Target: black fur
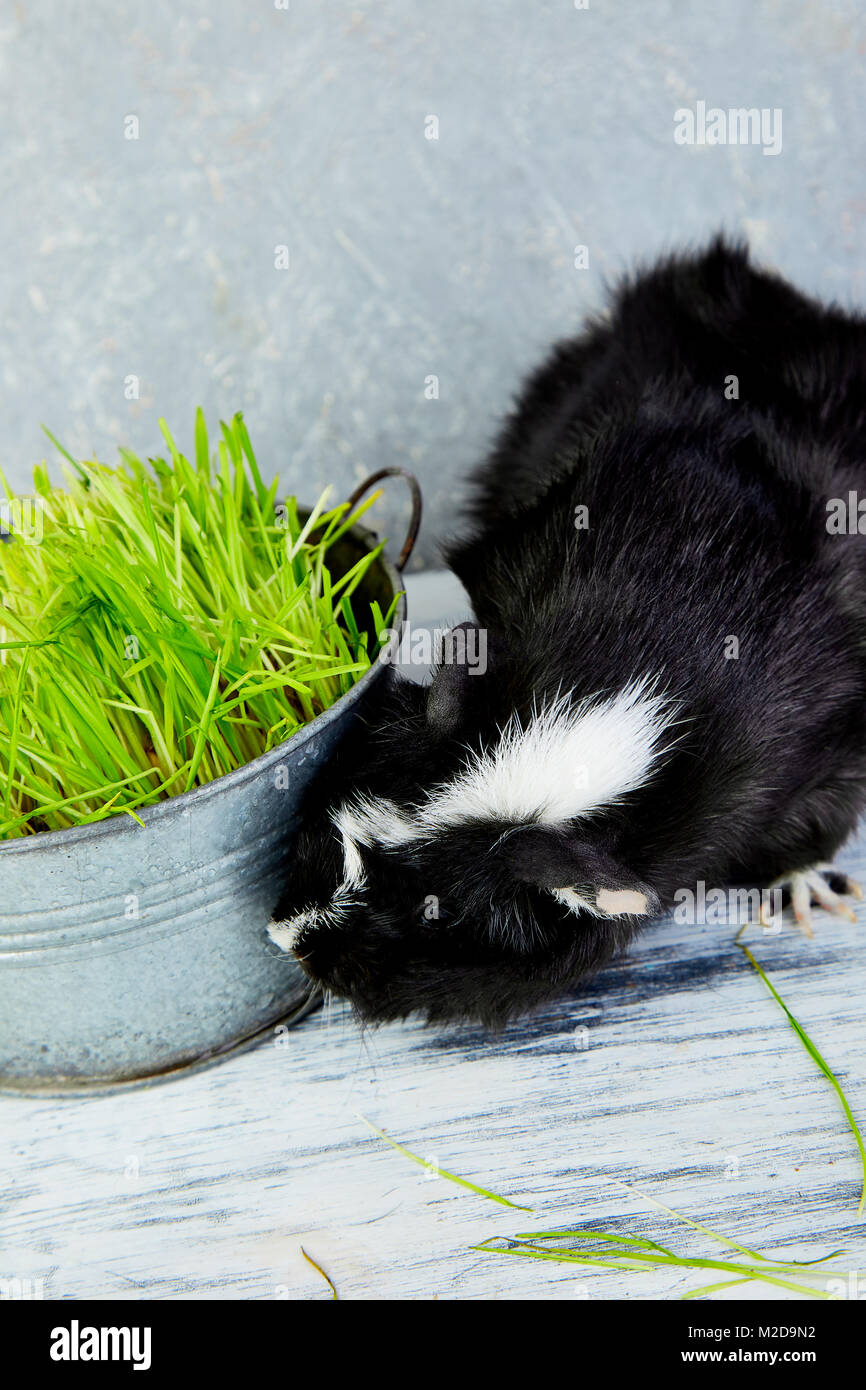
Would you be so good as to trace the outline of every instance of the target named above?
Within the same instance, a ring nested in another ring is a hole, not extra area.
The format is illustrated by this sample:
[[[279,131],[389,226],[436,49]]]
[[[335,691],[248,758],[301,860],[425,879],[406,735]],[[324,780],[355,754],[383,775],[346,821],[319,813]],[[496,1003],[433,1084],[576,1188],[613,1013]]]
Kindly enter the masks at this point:
[[[703,254],[669,260],[621,288],[608,317],[559,347],[531,379],[474,484],[468,537],[448,546],[447,559],[470,593],[478,623],[489,633],[488,668],[484,676],[441,666],[431,692],[396,680],[334,800],[358,790],[411,807],[460,768],[468,747],[486,747],[513,710],[523,718],[560,691],[611,695],[639,676],[658,674],[683,711],[675,743],[651,780],[616,809],[554,828],[477,823],[403,850],[364,849],[365,901],[337,926],[304,931],[296,950],[312,976],[351,1000],[364,1019],[390,1019],[418,1010],[432,1019],[471,1017],[495,1024],[566,989],[624,947],[643,923],[635,919],[577,919],[546,890],[566,883],[641,888],[662,908],[695,882],[767,884],[782,873],[833,858],[866,804],[866,538],[827,533],[827,500],[866,493],[866,320],[817,305],[774,276],[754,270],[745,251],[717,241]],[[327,904],[344,871],[340,843],[323,807],[299,844],[301,863],[274,915],[288,918],[310,904]],[[575,507],[588,507],[589,530],[575,530]],[[725,660],[725,639],[739,639],[739,659]],[[737,376],[740,399],[725,399],[725,382]]]

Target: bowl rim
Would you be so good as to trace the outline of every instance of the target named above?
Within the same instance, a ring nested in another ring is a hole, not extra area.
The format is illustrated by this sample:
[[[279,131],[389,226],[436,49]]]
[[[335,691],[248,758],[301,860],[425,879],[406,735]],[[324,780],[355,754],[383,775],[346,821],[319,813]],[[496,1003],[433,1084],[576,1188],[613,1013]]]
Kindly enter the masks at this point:
[[[227,789],[241,785],[281,759],[288,750],[300,747],[341,716],[351,704],[356,703],[381,675],[386,664],[382,656],[390,650],[390,645],[381,648],[371,665],[349,690],[295,734],[250,761],[204,785],[142,808],[137,812],[145,823],[143,827],[120,811],[100,821],[0,840],[0,856],[54,849],[59,850],[96,836],[135,832],[160,821],[166,816],[180,813]],[[374,562],[381,565],[397,599],[393,623],[399,631],[406,614],[406,592],[400,573],[384,550]],[[355,522],[344,535],[354,536],[368,551],[380,543],[377,533]]]

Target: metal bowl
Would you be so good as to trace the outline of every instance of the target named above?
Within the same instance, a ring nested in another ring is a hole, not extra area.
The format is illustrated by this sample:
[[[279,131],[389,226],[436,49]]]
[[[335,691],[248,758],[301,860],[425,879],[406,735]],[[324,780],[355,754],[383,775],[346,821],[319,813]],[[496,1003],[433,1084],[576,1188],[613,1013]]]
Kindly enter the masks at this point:
[[[215,1060],[308,1011],[313,1001],[310,983],[295,962],[271,943],[266,932],[270,914],[291,871],[291,848],[307,790],[375,696],[385,668],[376,661],[347,694],[286,742],[210,784],[143,810],[144,828],[122,815],[93,824],[0,843],[0,1089],[41,1094],[89,1090],[145,1077],[152,1079]],[[398,570],[382,556],[371,567],[357,595],[386,609],[401,586]],[[344,572],[377,542],[375,535],[356,525],[330,551],[334,572]],[[400,598],[394,622],[405,618],[405,597]],[[406,563],[409,541],[397,564]]]

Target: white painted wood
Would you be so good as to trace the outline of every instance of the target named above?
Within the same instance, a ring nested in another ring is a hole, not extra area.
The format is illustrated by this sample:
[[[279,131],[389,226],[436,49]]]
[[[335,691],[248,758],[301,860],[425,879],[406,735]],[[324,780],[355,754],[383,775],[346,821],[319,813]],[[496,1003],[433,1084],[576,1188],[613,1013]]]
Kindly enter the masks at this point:
[[[470,1252],[469,1246],[490,1235],[568,1224],[646,1234],[684,1250],[713,1252],[713,1247],[616,1184],[631,1183],[685,1213],[766,1252],[809,1258],[844,1246],[866,1293],[866,1226],[856,1218],[859,1170],[856,1149],[835,1095],[802,1050],[779,1010],[734,943],[735,926],[680,926],[668,921],[649,931],[627,959],[606,970],[588,989],[491,1038],[475,1028],[426,1028],[415,1022],[361,1033],[341,1002],[307,1019],[297,1030],[204,1072],[147,1089],[82,1100],[0,1099],[0,1279],[43,1279],[46,1298],[325,1298],[330,1291],[299,1254],[301,1244],[326,1268],[344,1298],[575,1298],[672,1297],[714,1276],[604,1273]],[[855,1113],[866,1123],[866,910],[858,904],[858,925],[816,913],[816,940],[751,931],[754,950],[847,1089]],[[369,1134],[360,1112],[426,1158],[534,1208],[533,1214],[509,1211],[421,1171]],[[839,861],[863,876],[866,842],[862,836]],[[774,1297],[764,1286],[747,1286],[735,1296]]]

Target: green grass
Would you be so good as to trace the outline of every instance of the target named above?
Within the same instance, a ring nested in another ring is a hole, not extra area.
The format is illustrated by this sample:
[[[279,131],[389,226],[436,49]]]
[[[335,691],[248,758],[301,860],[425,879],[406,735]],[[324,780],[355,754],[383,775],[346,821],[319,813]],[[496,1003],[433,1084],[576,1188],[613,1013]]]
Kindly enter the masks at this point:
[[[827,1264],[841,1255],[840,1250],[811,1261],[777,1261],[731,1239],[657,1201],[643,1193],[637,1193],[659,1209],[714,1242],[737,1253],[724,1259],[674,1251],[669,1245],[644,1237],[617,1232],[561,1228],[492,1236],[469,1249],[477,1253],[631,1273],[652,1270],[711,1272],[725,1277],[690,1289],[680,1297],[689,1300],[749,1282],[758,1282],[826,1301],[834,1297],[829,1291],[803,1282],[810,1277],[848,1276],[849,1272]],[[502,1206],[519,1207],[515,1202],[425,1160],[391,1138],[361,1115],[363,1122],[391,1148],[440,1177]],[[519,1210],[532,1211],[523,1205]]]
[[[862,1178],[857,1217],[862,1217],[866,1206],[866,1148],[863,1137],[841,1084],[809,1035],[790,1010],[753,954],[739,939],[740,933],[736,942],[785,1015],[790,1026],[806,1052],[830,1083],[836,1093],[858,1149]]]
[[[0,838],[10,838],[92,822],[120,812],[138,818],[141,807],[206,784],[290,737],[352,687],[375,657],[368,635],[387,627],[391,617],[372,603],[353,611],[353,595],[383,546],[371,550],[346,574],[333,574],[328,564],[330,548],[376,498],[372,497],[347,519],[347,506],[328,507],[328,489],[303,522],[295,498],[278,501],[279,480],[264,484],[241,414],[223,424],[213,453],[201,410],[197,411],[193,458],[180,453],[164,421],[159,421],[168,452],[146,463],[125,449],[118,467],[74,460],[63,448],[65,487],[52,486],[44,465],[33,470],[39,526],[15,528],[21,506],[0,474],[13,538],[0,546]]]
[[[331,1291],[331,1299],[336,1302],[338,1298],[337,1289],[328,1275],[315,1259],[310,1256],[302,1245],[299,1249],[305,1261],[312,1266],[328,1285]]]
[[[848,1276],[849,1272],[827,1264],[841,1255],[840,1250],[812,1261],[776,1261],[684,1215],[642,1192],[637,1193],[658,1209],[707,1239],[735,1252],[724,1259],[675,1251],[670,1245],[641,1236],[619,1232],[577,1229],[568,1227],[490,1237],[471,1248],[472,1252],[615,1271],[627,1274],[650,1270],[710,1271],[723,1277],[693,1288],[680,1297],[691,1300],[754,1281],[821,1300],[834,1298],[825,1286],[830,1277]],[[796,1019],[750,950],[741,942],[742,930],[735,942],[772,995],[804,1049],[835,1090],[858,1150],[863,1176],[857,1216],[862,1218],[866,1196],[866,1147],[843,1087],[802,1025]],[[421,1158],[360,1115],[369,1128],[392,1149],[436,1175],[497,1204],[526,1211],[532,1210]],[[826,1280],[823,1290],[802,1281],[818,1276]],[[617,1184],[630,1192],[637,1191],[626,1184]]]

